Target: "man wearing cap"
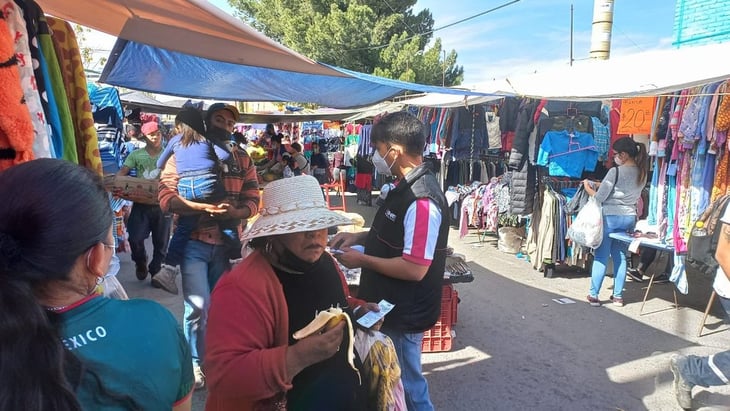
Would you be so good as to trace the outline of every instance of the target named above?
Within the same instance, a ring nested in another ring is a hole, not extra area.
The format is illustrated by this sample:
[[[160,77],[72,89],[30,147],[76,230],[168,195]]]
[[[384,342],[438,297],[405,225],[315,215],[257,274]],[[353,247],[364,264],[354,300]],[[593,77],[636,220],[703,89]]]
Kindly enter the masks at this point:
[[[394,304],[393,310],[385,317],[381,331],[392,339],[397,350],[408,411],[434,410],[429,395],[427,382],[421,372],[421,346],[424,332],[432,327],[440,317],[442,285],[448,241],[449,223],[449,211],[445,197],[438,180],[422,158],[426,137],[425,124],[407,112],[397,112],[386,115],[371,129],[371,140],[375,150],[372,161],[379,173],[396,176],[398,180],[377,212],[369,232],[357,233],[339,233],[331,242],[331,246],[344,251],[336,257],[348,268],[362,267],[358,297],[368,301],[386,300]],[[354,250],[353,245],[364,245],[364,253]]]
[[[162,262],[166,254],[171,222],[170,216],[165,214],[156,204],[145,204],[134,202],[127,223],[131,253],[131,257],[136,266],[136,275],[139,280],[144,280],[149,272],[154,280],[156,274],[160,271]],[[145,179],[154,180],[159,179],[160,171],[156,164],[161,152],[162,139],[158,123],[154,121],[148,121],[141,126],[141,138],[146,144],[144,148],[132,151],[125,160],[122,168],[116,174],[120,176],[128,176],[131,170],[136,170],[136,177]],[[148,265],[144,241],[151,234],[152,238],[153,250],[152,258]]]
[[[185,247],[184,258],[180,265],[184,302],[184,333],[192,352],[196,388],[201,388],[206,384],[201,366],[204,355],[204,342],[210,293],[219,277],[230,268],[230,260],[229,247],[225,246],[218,221],[234,219],[241,221],[239,228],[240,234],[246,219],[258,214],[259,196],[258,182],[255,166],[246,152],[230,144],[231,156],[222,164],[221,177],[226,192],[225,199],[216,205],[187,201],[178,194],[177,185],[179,178],[174,160],[167,162],[161,176],[159,197],[162,210],[184,215],[199,214],[199,220],[197,225]],[[235,106],[216,102],[208,108],[206,118],[206,138],[219,145],[227,145],[239,114]],[[176,283],[174,273],[170,271],[163,271],[167,277],[163,280],[172,286]]]

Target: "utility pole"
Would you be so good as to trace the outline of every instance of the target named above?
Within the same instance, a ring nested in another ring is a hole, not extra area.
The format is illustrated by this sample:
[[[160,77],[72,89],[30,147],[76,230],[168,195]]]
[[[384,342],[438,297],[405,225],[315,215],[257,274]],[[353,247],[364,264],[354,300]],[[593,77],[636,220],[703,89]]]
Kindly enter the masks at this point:
[[[591,43],[590,57],[596,59],[601,59],[605,60],[609,59],[610,53],[613,18],[614,0],[594,0],[594,8],[592,28]]]
[[[446,50],[442,50],[443,55],[443,59],[442,68],[443,68],[442,73],[442,87],[445,87],[445,81],[446,63]]]
[[[570,58],[569,65],[572,66],[574,60],[573,53],[573,39],[574,25],[573,27],[574,21],[574,7],[572,3],[571,2],[570,11]]]

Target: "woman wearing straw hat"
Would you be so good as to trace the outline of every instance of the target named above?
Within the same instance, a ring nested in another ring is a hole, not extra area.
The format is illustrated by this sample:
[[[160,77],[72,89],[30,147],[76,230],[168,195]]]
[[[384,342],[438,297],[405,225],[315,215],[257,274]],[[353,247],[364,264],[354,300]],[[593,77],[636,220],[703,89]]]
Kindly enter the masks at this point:
[[[265,188],[260,216],[243,236],[243,240],[249,240],[254,252],[220,279],[211,296],[206,342],[206,373],[209,391],[206,411],[262,409],[332,410],[358,410],[366,403],[366,384],[360,384],[357,373],[349,366],[347,357],[348,337],[344,336],[344,321],[327,331],[295,341],[291,335],[313,320],[316,312],[339,306],[345,309],[360,307],[359,315],[378,306],[349,296],[346,282],[334,259],[325,251],[328,227],[351,224],[349,219],[326,208],[318,182],[314,177],[302,175],[270,182]]]

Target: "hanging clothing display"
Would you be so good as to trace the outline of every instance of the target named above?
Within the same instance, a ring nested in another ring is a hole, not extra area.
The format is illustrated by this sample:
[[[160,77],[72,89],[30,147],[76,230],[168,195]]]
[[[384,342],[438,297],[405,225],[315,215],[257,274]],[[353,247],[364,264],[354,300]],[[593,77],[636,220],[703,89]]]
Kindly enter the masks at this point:
[[[52,33],[53,44],[57,54],[62,82],[67,100],[71,124],[73,128],[74,143],[77,149],[78,160],[80,164],[91,170],[101,174],[102,168],[100,156],[96,152],[98,148],[98,141],[90,104],[86,79],[79,49],[74,30],[68,22],[48,16],[47,21]]]
[[[97,173],[102,174],[102,165],[98,140],[79,48],[73,27],[66,21],[45,15],[39,5],[34,0],[0,0],[0,6],[3,11],[0,46],[6,58],[2,68],[7,80],[2,89],[4,114],[0,124],[0,168],[6,168],[13,164],[41,157],[61,158],[81,165]],[[8,132],[3,132],[3,126],[8,126]]]
[[[545,134],[544,138],[539,150],[537,164],[543,166],[548,166],[550,176],[562,176],[576,178],[581,178],[584,171],[594,171],[599,157],[598,151],[591,134],[565,130],[563,131],[550,131]]]
[[[13,0],[2,0],[0,4],[0,10],[3,10],[8,27],[14,38],[15,54],[20,72],[21,82],[25,102],[30,113],[34,131],[33,146],[34,158],[52,157],[48,125],[36,84],[37,80],[35,76],[26,23],[20,10]]]
[[[0,88],[0,104],[3,108],[3,112],[0,118],[0,170],[6,169],[13,165],[33,159],[34,131],[29,110],[24,101],[24,94],[21,84],[21,78],[16,62],[14,41],[6,20],[3,16],[0,20],[0,80],[3,84]]]
[[[47,20],[45,16],[41,14],[38,27],[38,37],[41,53],[41,65],[45,71],[46,90],[49,94],[49,107],[52,113],[55,109],[57,118],[54,119],[56,129],[53,134],[57,134],[61,137],[63,148],[63,159],[79,164],[79,158],[75,140],[73,124],[67,96],[59,63],[58,57],[56,53]]]
[[[114,174],[122,167],[124,159],[130,152],[128,145],[124,141],[123,121],[124,117],[118,90],[113,87],[100,87],[94,84],[89,84],[87,88],[91,106],[93,119],[97,134],[99,151],[104,174]]]
[[[478,158],[478,154],[485,154],[487,149],[489,148],[488,143],[486,125],[486,113],[483,105],[474,105],[476,106],[462,107],[455,110],[454,117],[454,122],[450,136],[450,140],[451,154],[455,160],[472,159]]]

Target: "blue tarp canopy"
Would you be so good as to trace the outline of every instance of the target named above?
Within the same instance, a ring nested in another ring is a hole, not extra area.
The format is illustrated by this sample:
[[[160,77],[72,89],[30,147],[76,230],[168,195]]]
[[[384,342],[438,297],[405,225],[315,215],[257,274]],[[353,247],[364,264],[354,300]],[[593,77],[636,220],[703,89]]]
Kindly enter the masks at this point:
[[[322,68],[333,70],[340,75],[335,76],[304,73],[278,69],[245,65],[204,58],[119,38],[99,79],[104,83],[149,92],[197,98],[244,101],[285,101],[308,102],[335,108],[347,108],[367,106],[383,101],[407,91],[476,96],[486,96],[490,94],[449,88],[423,85],[388,79],[321,64]]]

